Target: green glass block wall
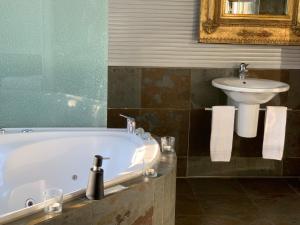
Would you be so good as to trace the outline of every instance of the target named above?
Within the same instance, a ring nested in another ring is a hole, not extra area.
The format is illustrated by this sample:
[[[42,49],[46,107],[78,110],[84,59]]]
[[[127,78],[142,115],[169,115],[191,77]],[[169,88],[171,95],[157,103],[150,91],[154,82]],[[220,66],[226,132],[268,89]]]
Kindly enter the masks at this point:
[[[108,43],[107,38],[108,0],[0,0],[0,127],[93,127],[106,126],[107,96],[107,67]]]

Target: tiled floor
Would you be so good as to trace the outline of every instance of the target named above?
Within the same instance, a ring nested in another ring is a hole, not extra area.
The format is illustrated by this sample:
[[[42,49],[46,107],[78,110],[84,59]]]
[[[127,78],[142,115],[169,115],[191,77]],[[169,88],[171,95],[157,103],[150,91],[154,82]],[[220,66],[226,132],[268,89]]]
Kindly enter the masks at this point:
[[[296,179],[215,179],[206,178],[200,179],[192,178],[188,179],[178,178],[177,183],[176,214],[176,225],[300,225],[300,180]]]

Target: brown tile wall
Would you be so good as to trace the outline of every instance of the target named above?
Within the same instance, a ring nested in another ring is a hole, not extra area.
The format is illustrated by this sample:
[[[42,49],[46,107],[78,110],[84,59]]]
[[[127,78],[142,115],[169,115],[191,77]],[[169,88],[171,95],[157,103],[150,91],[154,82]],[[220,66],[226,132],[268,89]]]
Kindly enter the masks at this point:
[[[219,90],[211,86],[211,80],[218,77],[237,76],[237,69],[192,69],[156,68],[110,67],[108,81],[109,88],[108,103],[108,127],[118,128],[127,126],[125,120],[119,117],[120,113],[135,117],[138,125],[158,136],[172,135],[176,137],[176,141],[178,160],[178,176],[288,176],[300,176],[300,70],[250,70],[249,76],[284,81],[291,85],[290,91],[279,95],[271,101],[268,105],[285,105],[294,110],[288,112],[287,131],[284,161],[265,160],[261,158],[262,150],[264,112],[261,113],[257,137],[252,139],[241,138],[235,135],[234,139],[232,159],[230,163],[211,163],[209,155],[210,129],[211,123],[211,112],[203,110],[209,106],[226,104],[226,96]]]

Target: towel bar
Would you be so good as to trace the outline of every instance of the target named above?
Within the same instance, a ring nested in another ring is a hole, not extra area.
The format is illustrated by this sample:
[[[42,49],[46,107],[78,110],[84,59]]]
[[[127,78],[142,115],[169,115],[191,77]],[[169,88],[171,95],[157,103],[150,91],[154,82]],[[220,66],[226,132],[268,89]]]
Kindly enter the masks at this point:
[[[205,108],[205,111],[212,111],[212,108]],[[262,111],[266,111],[266,108],[261,108],[258,110]],[[286,110],[291,111],[294,109],[289,108]],[[238,108],[235,108],[235,110],[238,110]]]

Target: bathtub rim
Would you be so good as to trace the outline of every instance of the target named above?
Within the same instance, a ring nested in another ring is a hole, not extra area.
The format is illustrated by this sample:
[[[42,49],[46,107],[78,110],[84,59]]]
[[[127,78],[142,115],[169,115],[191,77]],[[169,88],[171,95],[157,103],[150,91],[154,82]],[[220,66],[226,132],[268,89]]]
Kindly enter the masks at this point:
[[[128,130],[125,128],[115,128],[95,127],[21,127],[15,128],[7,127],[2,127],[0,128],[5,130],[5,134],[0,134],[0,137],[3,135],[9,134],[22,133],[26,134],[25,130],[29,130],[28,134],[29,133],[40,132],[69,132],[67,131],[72,132],[89,131],[93,132],[94,131],[116,131],[125,132]]]
[[[21,134],[24,129],[33,130],[29,133],[24,133],[24,135],[34,132],[40,133],[45,132],[98,132],[96,131],[103,132],[114,132],[127,133],[127,129],[117,128],[96,128],[92,127],[92,128],[88,127],[78,128],[80,127],[72,128],[63,128],[57,127],[55,128],[2,128],[6,130],[5,134],[0,134],[0,139],[2,135],[17,134]],[[22,218],[28,216],[38,213],[44,210],[44,202],[42,202],[28,208],[25,208],[4,214],[0,215],[0,224],[4,223],[3,224],[12,222]],[[130,176],[127,175],[119,176],[112,180],[106,181],[104,184],[104,188],[106,189],[134,179],[143,175],[143,171],[135,171],[130,173]],[[63,203],[68,202],[80,197],[84,197],[85,195],[86,188],[84,188],[64,195],[63,199]],[[150,144],[158,146],[158,150],[153,161],[147,165],[144,169],[148,169],[159,163],[161,157],[161,153],[159,143],[151,136]],[[146,144],[146,140],[142,140],[145,144]]]

